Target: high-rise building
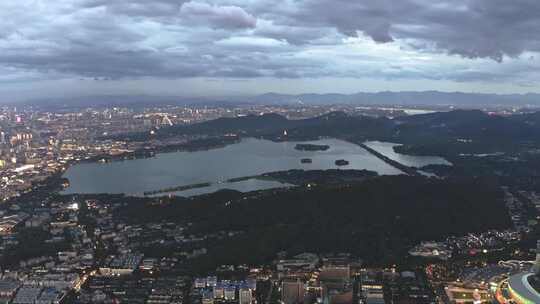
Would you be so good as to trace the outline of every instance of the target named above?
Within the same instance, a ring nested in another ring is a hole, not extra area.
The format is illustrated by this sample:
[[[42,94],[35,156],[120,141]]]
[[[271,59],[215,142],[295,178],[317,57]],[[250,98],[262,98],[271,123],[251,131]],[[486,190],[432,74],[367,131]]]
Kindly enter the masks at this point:
[[[222,284],[218,283],[219,284],[215,284],[217,285],[213,287],[213,293],[215,298],[224,298],[224,286]]]
[[[333,266],[327,266],[323,267],[319,276],[320,281],[338,281],[349,280],[350,278],[350,267],[349,265],[345,265],[339,266],[331,265]]]
[[[352,287],[345,287],[341,289],[333,289],[325,292],[324,298],[323,299],[323,303],[330,304],[352,304],[353,302],[353,292]]]
[[[202,288],[206,287],[206,280],[203,278],[196,278],[194,282],[194,287],[197,288]]]
[[[214,287],[216,286],[218,281],[216,276],[210,276],[206,278],[206,285],[209,287]]]
[[[202,304],[214,304],[214,296],[212,291],[204,291],[202,297]]]
[[[239,290],[239,304],[250,304],[252,301],[252,291],[246,286],[242,286]]]
[[[283,303],[288,304],[292,304],[303,303],[305,295],[305,284],[299,280],[293,281],[288,280],[284,280],[281,285],[281,299]]]
[[[231,301],[235,300],[236,296],[236,289],[234,286],[230,285],[226,287],[225,286],[224,292],[224,296],[225,300]]]
[[[256,290],[257,286],[257,282],[255,278],[248,278],[246,281],[247,287],[253,291]]]
[[[352,289],[350,265],[343,262],[344,261],[326,261],[330,263],[322,268],[319,276],[319,280],[322,288],[322,299],[324,304],[352,304],[352,296],[353,292]]]

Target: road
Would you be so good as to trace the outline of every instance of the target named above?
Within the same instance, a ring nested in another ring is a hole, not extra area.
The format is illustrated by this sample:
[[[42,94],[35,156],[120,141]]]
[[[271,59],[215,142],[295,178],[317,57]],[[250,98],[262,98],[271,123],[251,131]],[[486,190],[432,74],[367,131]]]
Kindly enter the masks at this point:
[[[407,175],[416,176],[420,176],[421,174],[414,168],[406,166],[392,159],[373,149],[369,147],[363,143],[359,143],[359,146],[366,150],[372,154],[386,163],[399,170],[407,174]]]

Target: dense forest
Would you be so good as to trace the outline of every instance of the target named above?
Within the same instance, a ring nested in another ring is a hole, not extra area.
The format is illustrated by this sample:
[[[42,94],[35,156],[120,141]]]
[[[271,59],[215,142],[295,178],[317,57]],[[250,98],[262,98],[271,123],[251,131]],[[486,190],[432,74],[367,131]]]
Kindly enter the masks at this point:
[[[445,180],[400,176],[375,177],[356,184],[335,186],[302,187],[287,191],[244,194],[233,191],[223,191],[191,199],[171,198],[169,203],[161,204],[140,200],[130,203],[130,208],[121,208],[118,215],[132,222],[159,221],[191,222],[190,233],[210,233],[223,230],[245,232],[232,239],[210,245],[209,254],[198,262],[212,266],[224,263],[257,263],[270,261],[279,251],[286,250],[290,253],[310,252],[352,252],[373,263],[393,261],[406,255],[406,250],[419,241],[445,238],[449,235],[458,235],[495,228],[502,229],[510,227],[510,220],[503,203],[500,189],[486,181],[477,179],[461,180]]]

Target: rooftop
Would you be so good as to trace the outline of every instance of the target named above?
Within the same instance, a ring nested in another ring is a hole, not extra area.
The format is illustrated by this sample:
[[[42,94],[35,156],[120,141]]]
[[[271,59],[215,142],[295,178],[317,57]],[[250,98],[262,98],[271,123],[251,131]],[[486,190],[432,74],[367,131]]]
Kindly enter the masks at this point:
[[[531,273],[521,273],[510,277],[508,281],[510,293],[519,303],[532,303],[540,303],[540,292],[531,285],[530,280],[534,278],[534,275]]]

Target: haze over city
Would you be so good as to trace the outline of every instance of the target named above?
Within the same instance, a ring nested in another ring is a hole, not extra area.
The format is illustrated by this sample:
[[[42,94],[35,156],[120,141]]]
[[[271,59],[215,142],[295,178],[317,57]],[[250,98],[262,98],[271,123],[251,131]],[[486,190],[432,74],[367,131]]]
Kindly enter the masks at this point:
[[[539,92],[540,66],[538,34],[540,3],[533,0],[506,1],[502,0],[433,0],[375,1],[319,0],[300,1],[282,0],[197,0],[113,1],[91,0],[20,0],[0,2],[0,85],[1,101],[5,102],[52,97],[73,97],[95,95],[142,95],[197,97],[249,96],[271,92],[296,94],[303,93],[347,93],[385,91],[424,91],[429,90],[498,93],[516,93]]]

